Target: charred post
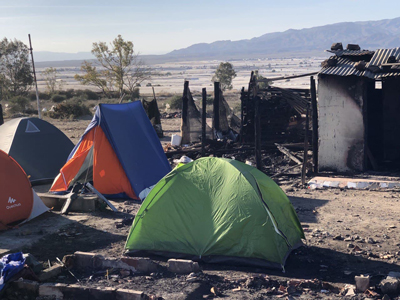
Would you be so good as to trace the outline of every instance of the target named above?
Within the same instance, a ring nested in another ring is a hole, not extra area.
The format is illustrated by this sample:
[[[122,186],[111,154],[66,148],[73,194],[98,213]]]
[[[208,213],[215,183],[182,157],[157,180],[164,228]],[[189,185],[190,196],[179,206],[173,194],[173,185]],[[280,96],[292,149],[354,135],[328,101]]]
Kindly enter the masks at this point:
[[[202,91],[202,128],[201,147],[201,156],[204,157],[205,155],[205,149],[206,131],[206,98],[207,100],[206,88],[203,88]]]
[[[261,156],[261,124],[260,103],[260,97],[256,96],[255,99],[255,150],[255,155],[256,165],[257,169],[261,170],[262,165]]]
[[[0,104],[0,124],[1,126],[4,122],[3,115],[3,111],[1,103]]]
[[[215,133],[220,130],[220,124],[219,115],[220,107],[219,109],[220,99],[220,83],[218,82],[214,82],[214,93],[213,112],[213,132]]]
[[[190,142],[190,131],[188,127],[189,126],[188,119],[188,97],[189,81],[185,81],[184,84],[184,88],[182,100],[182,106],[181,127],[181,133],[182,139],[181,144],[185,144]]]
[[[245,94],[244,87],[242,87],[241,92],[241,99],[240,97],[241,103],[241,115],[240,132],[240,138],[239,140],[240,144],[243,144],[243,125],[244,119],[243,115],[244,107],[244,102],[246,98]]]
[[[305,130],[304,145],[304,154],[303,158],[302,175],[302,184],[304,185],[305,183],[307,170],[308,158],[308,144],[309,126],[309,107],[307,107],[306,118]]]
[[[316,89],[315,79],[312,75],[310,78],[310,92],[311,96],[312,114],[312,141],[313,163],[313,169],[314,173],[318,173],[318,111],[317,106]]]

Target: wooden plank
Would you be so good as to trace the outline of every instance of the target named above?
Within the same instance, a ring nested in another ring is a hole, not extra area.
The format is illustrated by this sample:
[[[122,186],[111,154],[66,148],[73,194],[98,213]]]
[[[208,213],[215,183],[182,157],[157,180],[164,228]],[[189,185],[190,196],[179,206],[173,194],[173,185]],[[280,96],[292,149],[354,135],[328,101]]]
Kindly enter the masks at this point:
[[[104,196],[98,191],[89,183],[86,183],[86,187],[94,193],[110,207],[114,212],[118,212],[118,211]]]
[[[61,214],[68,214],[69,212],[69,210],[72,204],[78,197],[79,196],[75,193],[71,192],[69,195],[68,199],[65,202],[61,210]]]
[[[292,160],[298,164],[302,164],[302,163],[296,156],[292,154],[290,150],[289,150],[283,146],[277,143],[275,143],[276,146],[278,150],[287,156]]]
[[[273,178],[274,178],[285,174],[286,172],[296,168],[296,167],[300,167],[303,165],[301,164],[296,164],[298,165],[291,166],[285,169],[281,172],[270,177]]]
[[[315,75],[319,73],[317,72],[313,72],[311,73],[307,73],[298,75],[288,76],[279,77],[271,78],[258,79],[257,82],[268,82],[280,80],[293,79],[297,78],[306,77],[311,75]]]

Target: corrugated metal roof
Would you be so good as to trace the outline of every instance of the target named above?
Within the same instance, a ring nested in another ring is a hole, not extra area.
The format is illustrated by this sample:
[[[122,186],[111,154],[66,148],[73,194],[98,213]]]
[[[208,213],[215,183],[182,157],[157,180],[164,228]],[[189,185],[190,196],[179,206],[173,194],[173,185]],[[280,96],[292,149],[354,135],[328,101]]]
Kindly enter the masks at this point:
[[[341,57],[337,55],[332,57],[337,59],[337,65],[330,67],[325,67],[318,73],[320,74],[340,76],[361,76],[366,77],[377,80],[388,77],[400,76],[400,66],[393,66],[389,69],[382,69],[382,64],[386,64],[390,56],[394,56],[399,63],[400,61],[400,48],[396,48],[392,49],[382,49],[376,50],[373,56],[366,66],[367,69],[364,71],[358,71],[355,67],[356,62],[350,60],[344,55]],[[367,68],[376,67],[381,68],[377,72],[373,72]],[[352,51],[350,50],[339,50],[342,51]],[[361,50],[360,53],[367,50]],[[356,50],[351,52],[357,52]],[[334,53],[334,51],[329,51]]]
[[[363,76],[363,75],[365,71],[358,71],[355,67],[356,62],[355,62],[343,57],[338,57],[337,60],[337,65],[335,66],[327,67],[322,69],[319,74],[331,75],[342,76]]]
[[[344,56],[360,56],[371,55],[371,57],[374,53],[374,51],[366,50],[349,50],[345,49],[343,50],[326,50],[326,51],[334,54],[339,57]]]
[[[381,49],[377,50],[367,66],[380,66],[383,64],[387,63],[388,58],[391,56],[395,56],[396,60],[399,60],[400,58],[400,48],[396,48],[392,49]]]

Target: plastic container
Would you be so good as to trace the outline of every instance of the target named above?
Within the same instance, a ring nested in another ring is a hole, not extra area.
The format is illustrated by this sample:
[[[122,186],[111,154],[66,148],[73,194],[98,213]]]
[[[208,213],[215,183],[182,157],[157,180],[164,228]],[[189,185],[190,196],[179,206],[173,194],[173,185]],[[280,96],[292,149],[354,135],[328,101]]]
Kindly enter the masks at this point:
[[[180,135],[176,135],[174,133],[171,137],[171,145],[174,146],[179,146],[181,143],[182,137]]]

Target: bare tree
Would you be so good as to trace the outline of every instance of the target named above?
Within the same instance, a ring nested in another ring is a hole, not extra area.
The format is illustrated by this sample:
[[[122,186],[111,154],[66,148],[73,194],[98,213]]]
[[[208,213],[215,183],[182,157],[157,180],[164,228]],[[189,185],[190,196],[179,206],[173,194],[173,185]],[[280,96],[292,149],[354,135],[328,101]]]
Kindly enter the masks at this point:
[[[140,59],[139,54],[134,52],[134,44],[130,41],[125,41],[120,34],[109,45],[104,42],[93,43],[92,54],[96,57],[98,69],[90,63],[85,61],[80,69],[86,74],[82,75],[75,75],[75,79],[85,84],[96,86],[101,89],[108,98],[115,88],[118,92],[120,97],[123,95],[125,90],[132,94],[136,91],[138,86],[145,80],[150,80],[152,75],[152,70]]]

